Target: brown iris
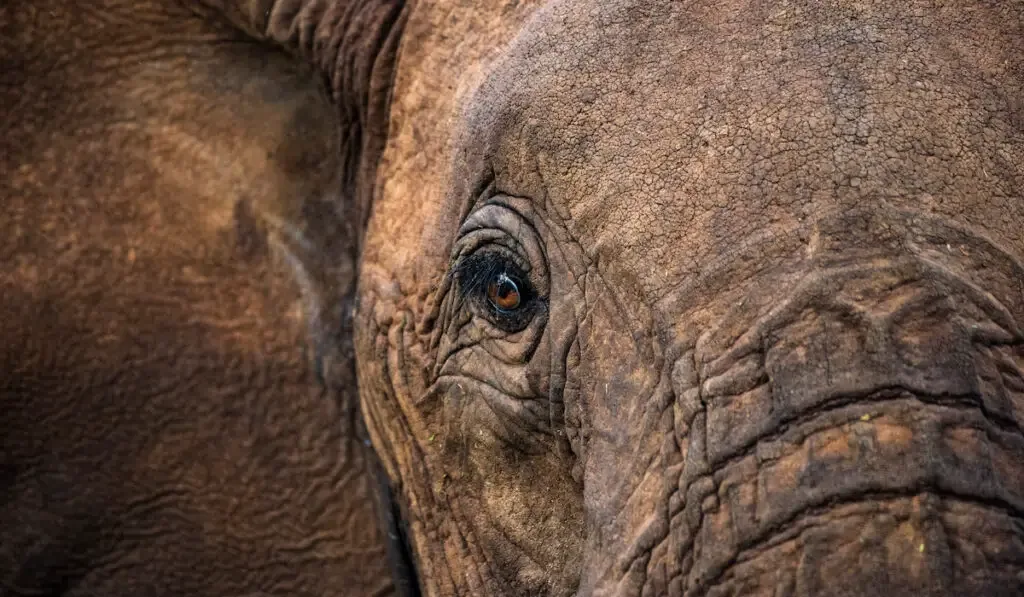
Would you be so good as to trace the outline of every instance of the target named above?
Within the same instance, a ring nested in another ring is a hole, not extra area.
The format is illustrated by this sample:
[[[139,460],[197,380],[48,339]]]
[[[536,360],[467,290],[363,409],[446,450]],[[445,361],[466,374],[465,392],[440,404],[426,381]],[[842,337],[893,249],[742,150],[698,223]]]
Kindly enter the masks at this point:
[[[522,298],[519,288],[515,281],[504,274],[500,274],[490,281],[487,287],[487,296],[492,305],[501,310],[506,311],[511,311],[516,309],[520,306]]]

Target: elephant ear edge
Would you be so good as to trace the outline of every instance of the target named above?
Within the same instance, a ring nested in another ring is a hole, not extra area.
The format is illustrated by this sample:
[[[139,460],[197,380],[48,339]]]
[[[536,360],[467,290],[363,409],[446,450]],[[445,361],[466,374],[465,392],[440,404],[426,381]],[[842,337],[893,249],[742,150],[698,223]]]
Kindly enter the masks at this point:
[[[405,0],[201,0],[200,12],[211,11],[250,37],[277,46],[314,70],[322,79],[336,110],[340,131],[338,148],[341,167],[338,194],[339,204],[331,207],[350,237],[345,240],[353,264],[357,263],[372,205],[378,164],[387,143],[388,116],[400,42],[410,6]],[[316,370],[324,383],[335,391],[356,393],[351,321],[355,290],[355,267],[348,268],[343,275],[319,280],[310,274],[301,254],[290,255],[304,294],[313,295],[307,303],[311,339],[315,348]],[[372,448],[368,446],[366,459],[378,502],[374,504],[385,539],[392,577],[398,597],[417,597],[421,596],[413,553],[407,537],[407,527],[387,473]],[[364,444],[369,446],[364,424],[356,424]],[[320,239],[334,244],[339,239]],[[357,396],[350,396],[352,403],[358,403]]]
[[[335,110],[337,133],[337,172],[333,192],[323,200],[297,197],[285,222],[271,222],[275,237],[271,242],[286,261],[302,293],[312,350],[313,366],[320,381],[349,404],[358,404],[352,332],[358,263],[374,199],[378,166],[387,144],[391,98],[401,39],[412,4],[404,0],[185,0],[192,11],[203,18],[219,20],[256,42],[282,50],[319,79]],[[368,438],[360,421],[360,440]]]
[[[212,11],[251,37],[277,46],[312,68],[322,77],[336,110],[341,131],[342,196],[346,215],[354,216],[360,245],[372,202],[373,186],[377,163],[384,148],[388,127],[388,109],[400,42],[411,3],[402,0],[199,0],[198,11]]]

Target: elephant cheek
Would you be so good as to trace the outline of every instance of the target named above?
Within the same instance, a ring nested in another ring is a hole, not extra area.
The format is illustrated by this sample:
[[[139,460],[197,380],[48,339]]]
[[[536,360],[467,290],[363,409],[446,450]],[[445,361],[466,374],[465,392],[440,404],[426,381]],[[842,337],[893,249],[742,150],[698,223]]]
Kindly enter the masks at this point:
[[[582,479],[587,536],[578,595],[639,594],[652,543],[667,531],[664,500],[668,484],[675,484],[665,471],[677,471],[682,458],[672,430],[673,395],[669,377],[662,374],[668,360],[660,353],[656,340],[646,332],[654,328],[650,312],[639,307],[624,312],[611,289],[604,287],[601,279],[590,280],[586,317],[578,328],[579,364],[576,377],[580,380],[578,393],[566,393],[566,417],[580,428],[570,430],[583,439],[577,451],[582,461]]]
[[[475,477],[466,484],[472,489],[461,497],[468,502],[478,501],[477,505],[467,504],[473,520],[474,535],[490,558],[500,564],[498,568],[514,572],[512,578],[506,579],[523,594],[570,595],[576,587],[582,548],[582,510],[578,496],[578,488],[558,457],[543,455],[502,458],[501,463],[494,463],[495,450],[474,448],[475,456],[470,458]]]

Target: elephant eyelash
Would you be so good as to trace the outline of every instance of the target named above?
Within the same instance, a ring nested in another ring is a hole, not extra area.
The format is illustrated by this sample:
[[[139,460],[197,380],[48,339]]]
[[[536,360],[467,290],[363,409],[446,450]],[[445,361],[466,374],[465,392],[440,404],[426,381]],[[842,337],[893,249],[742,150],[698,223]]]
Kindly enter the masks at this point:
[[[498,251],[483,251],[468,256],[460,260],[454,268],[454,274],[461,303],[467,305],[477,314],[483,317],[502,330],[510,333],[522,330],[531,320],[535,312],[538,301],[537,293],[529,281],[528,276],[514,260]],[[496,309],[487,298],[487,286],[497,279],[507,279],[514,282],[520,295],[520,306],[512,311]]]

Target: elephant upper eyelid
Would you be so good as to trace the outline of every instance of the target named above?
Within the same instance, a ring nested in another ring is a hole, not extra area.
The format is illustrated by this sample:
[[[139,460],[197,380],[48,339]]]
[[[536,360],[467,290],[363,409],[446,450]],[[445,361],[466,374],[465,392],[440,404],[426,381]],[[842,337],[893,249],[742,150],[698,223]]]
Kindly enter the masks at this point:
[[[458,285],[458,291],[464,300],[474,292],[483,287],[493,275],[505,275],[518,280],[526,281],[527,277],[525,272],[510,258],[506,257],[491,258],[474,255],[462,257],[452,270]]]

